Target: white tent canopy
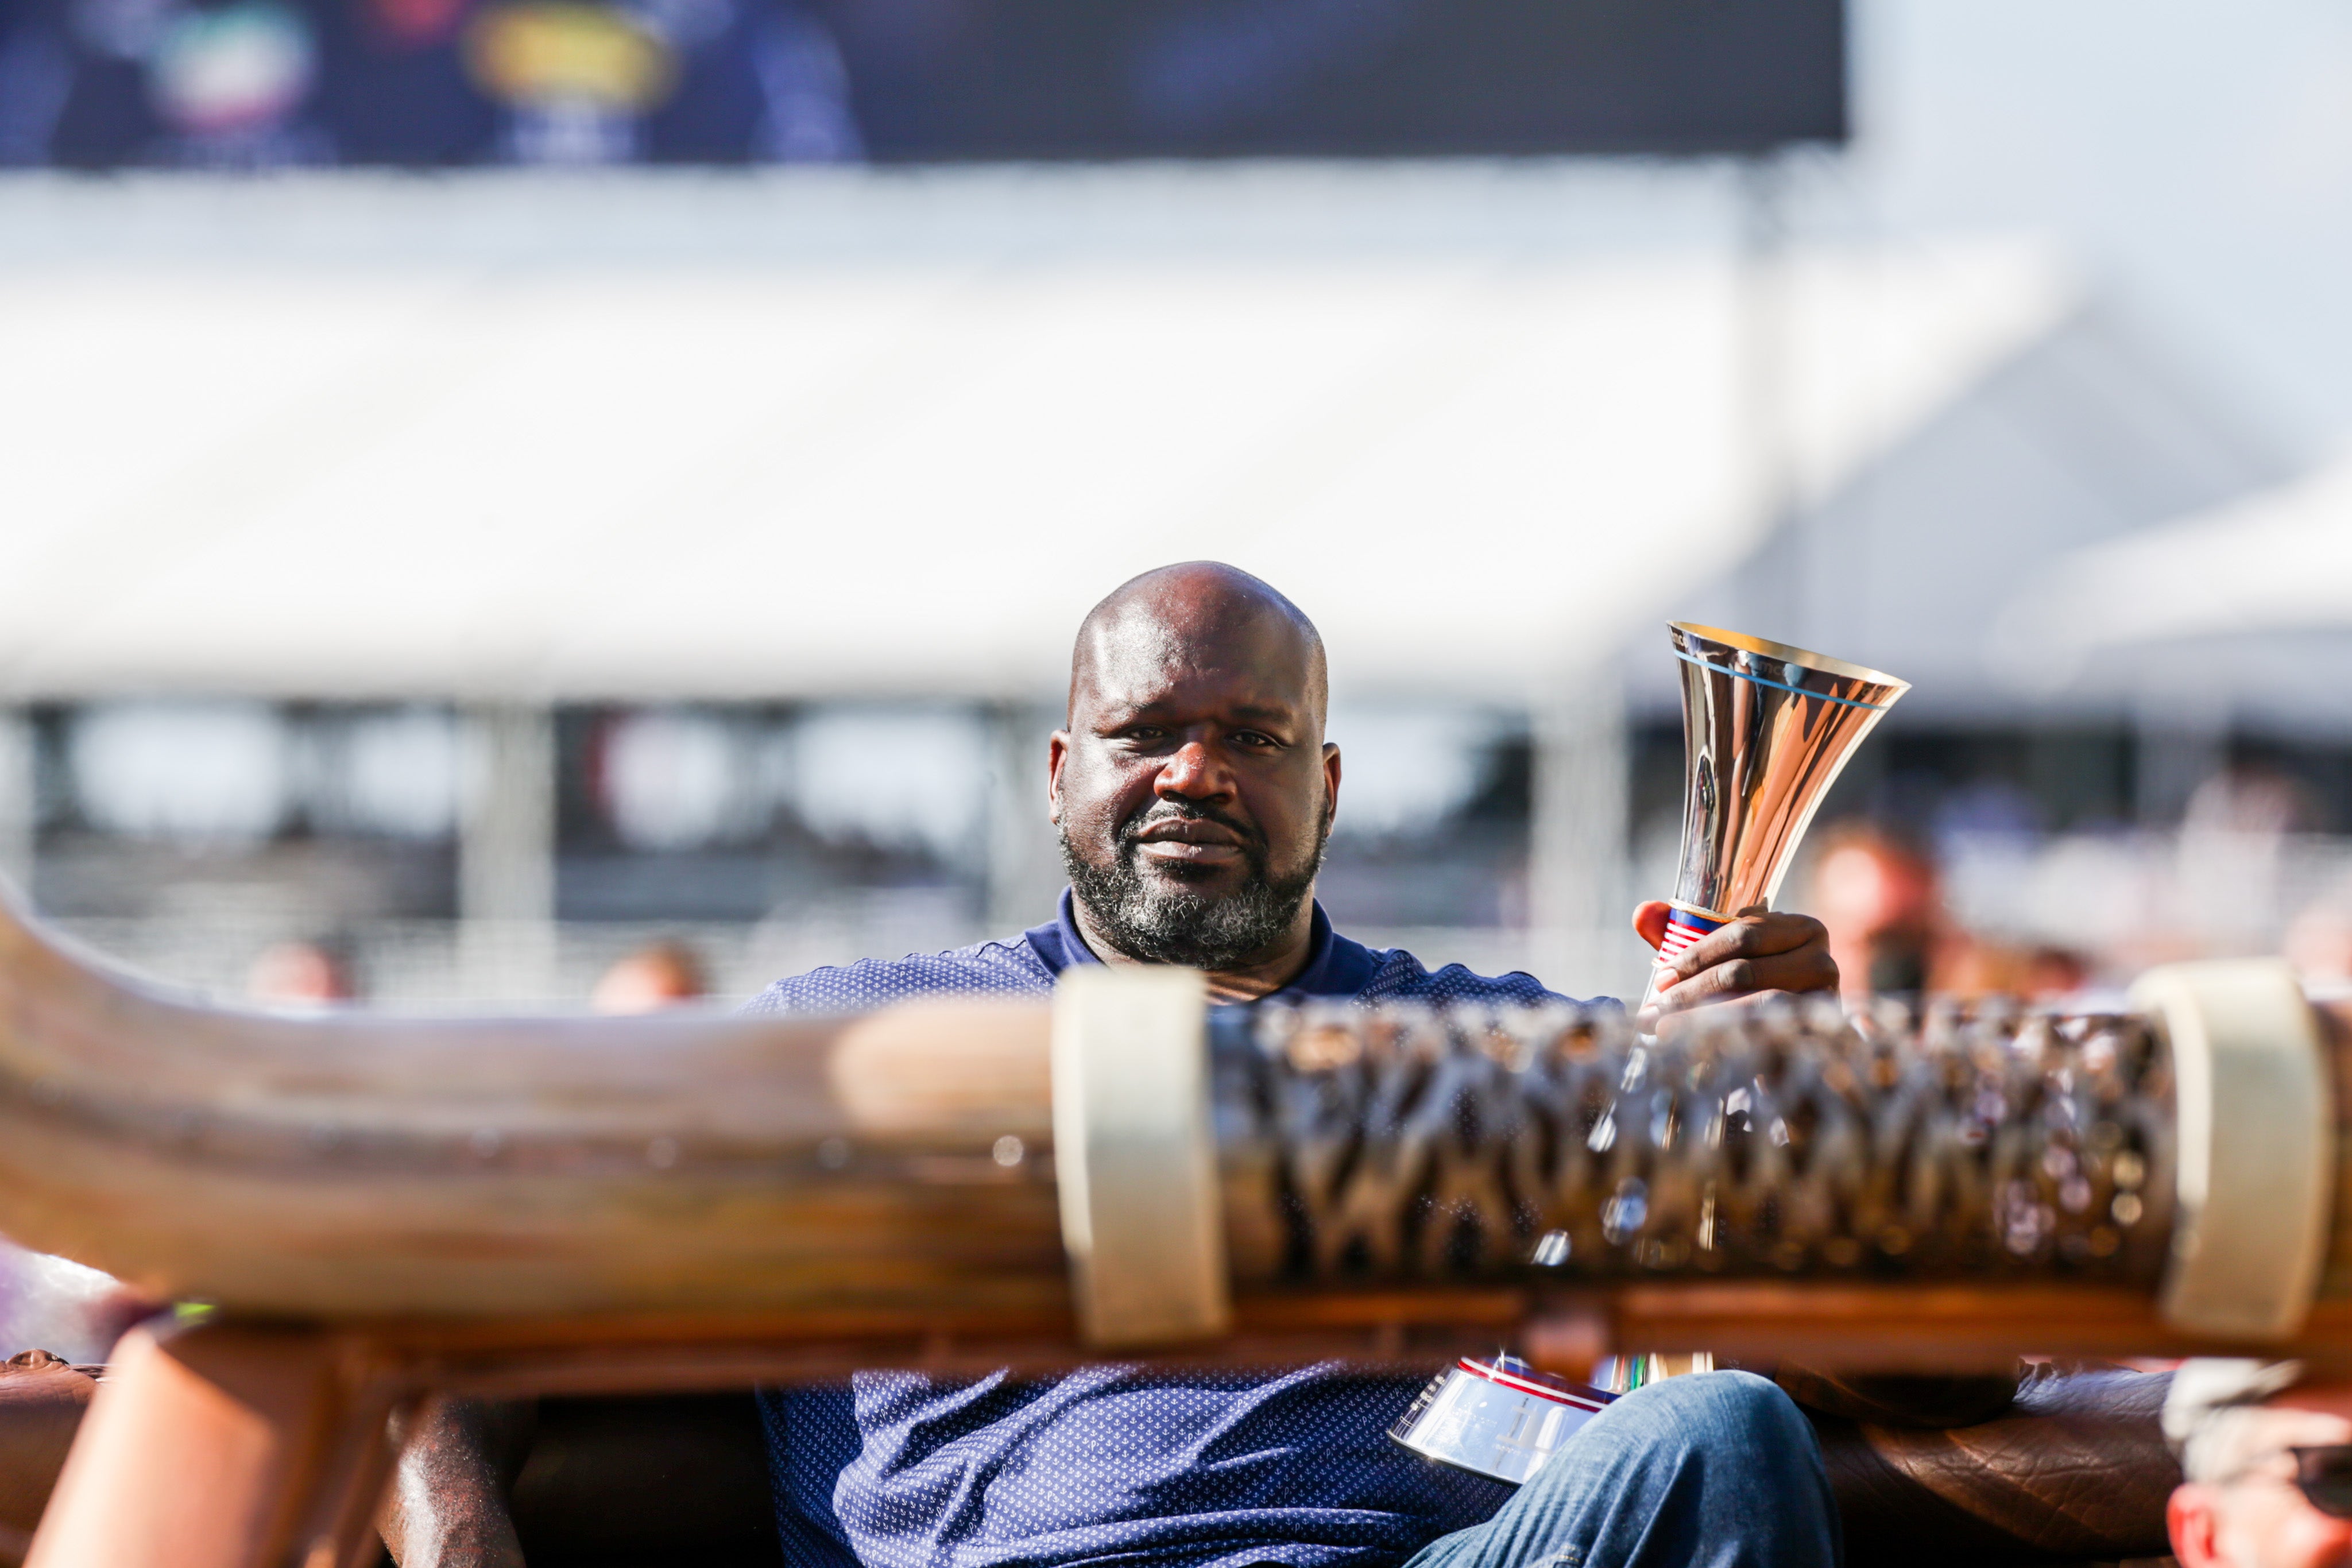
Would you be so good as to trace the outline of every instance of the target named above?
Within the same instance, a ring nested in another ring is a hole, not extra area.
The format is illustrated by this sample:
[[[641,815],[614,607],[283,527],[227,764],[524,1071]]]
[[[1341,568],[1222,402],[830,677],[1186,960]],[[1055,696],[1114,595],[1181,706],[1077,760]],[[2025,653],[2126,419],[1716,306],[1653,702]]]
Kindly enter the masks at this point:
[[[1898,723],[2110,722],[2136,698],[2047,684],[2023,687],[1997,674],[1992,656],[2015,640],[1995,628],[2005,601],[2074,551],[2129,539],[2179,517],[2267,490],[2295,469],[2204,380],[2167,355],[2161,336],[2108,302],[2093,299],[1936,411],[1832,493],[1796,509],[1727,569],[1722,581],[1682,598],[1688,618],[1743,628],[1895,672],[1915,684],[1898,712]],[[1630,665],[1638,699],[1652,708],[1677,704],[1675,679],[1664,660],[1635,657]],[[2056,591],[2062,608],[2075,595],[2070,587]]]
[[[199,691],[314,697],[583,698],[1029,694],[1051,688],[1076,617],[1126,574],[1173,559],[1220,556],[1268,576],[1322,622],[1349,690],[1520,696],[1601,658],[1757,538],[1754,442],[1744,420],[1740,274],[1722,247],[1612,257],[1517,236],[1382,234],[1367,196],[1304,244],[1297,211],[1333,205],[1310,170],[1238,181],[1249,214],[1191,253],[1087,228],[1091,184],[1020,185],[1034,235],[960,229],[998,174],[859,186],[779,178],[666,188],[658,210],[698,241],[616,245],[629,193],[596,182],[342,184],[272,182],[222,192],[245,238],[229,254],[156,258],[139,245],[137,182],[63,202],[41,184],[0,186],[0,229],[41,234],[0,266],[0,699]],[[1807,495],[1822,495],[2066,313],[2074,292],[2059,268],[2028,246],[1801,251],[1781,289],[1789,463]],[[476,244],[451,220],[453,192],[531,247]],[[739,238],[751,219],[797,236],[782,247]]]
[[[2269,725],[2341,731],[2352,723],[2352,478],[2350,458],[2285,486],[2136,535],[2074,552],[2015,594],[2001,612],[1995,651],[2010,678],[2029,693],[2121,694],[2142,703],[2151,717],[2220,723],[2232,715]]]

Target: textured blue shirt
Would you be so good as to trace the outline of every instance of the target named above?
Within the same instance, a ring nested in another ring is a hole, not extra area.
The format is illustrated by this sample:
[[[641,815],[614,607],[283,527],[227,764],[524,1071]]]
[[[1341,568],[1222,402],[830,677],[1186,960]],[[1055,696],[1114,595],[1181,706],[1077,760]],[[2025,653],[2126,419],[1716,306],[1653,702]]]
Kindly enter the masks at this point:
[[[750,1013],[807,1013],[864,1010],[917,996],[945,994],[1040,994],[1050,991],[1057,976],[1070,965],[1099,963],[1076,928],[1070,891],[1063,891],[1055,920],[1031,929],[1011,942],[993,941],[944,952],[822,967],[775,982],[743,1009]],[[1559,999],[1530,975],[1517,971],[1497,977],[1482,977],[1455,963],[1433,972],[1403,949],[1374,949],[1336,933],[1318,901],[1314,907],[1308,962],[1294,981],[1266,999],[1296,1001],[1308,998],[1350,998],[1366,1002],[1402,999],[1532,1003]]]
[[[1334,1363],[1280,1372],[1174,1373],[1109,1364],[1043,1380],[933,1378],[912,1373],[858,1372],[848,1387],[772,1390],[761,1396],[785,1558],[796,1568],[1234,1568],[1276,1563],[1308,1568],[1391,1568],[1436,1536],[1485,1520],[1512,1489],[1421,1459],[1384,1437],[1425,1379],[1363,1375]],[[748,1010],[809,1012],[862,1009],[927,993],[1045,993],[1066,967],[1098,961],[1078,935],[1066,890],[1055,920],[1009,942],[818,969],[775,983]],[[1456,964],[1432,972],[1404,950],[1370,948],[1337,934],[1318,904],[1307,967],[1276,997],[1538,1003],[1552,996],[1526,973],[1485,978]]]

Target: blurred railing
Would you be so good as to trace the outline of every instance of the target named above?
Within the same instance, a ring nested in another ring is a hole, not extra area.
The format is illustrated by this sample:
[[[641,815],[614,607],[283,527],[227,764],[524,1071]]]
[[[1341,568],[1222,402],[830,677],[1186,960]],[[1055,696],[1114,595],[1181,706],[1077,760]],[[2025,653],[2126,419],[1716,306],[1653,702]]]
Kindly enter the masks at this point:
[[[1947,839],[1941,864],[1944,906],[1958,932],[1998,942],[2060,946],[2083,955],[2095,975],[2116,977],[2168,958],[2284,951],[2314,978],[2352,977],[2352,836],[2119,831],[2048,836],[1977,834]],[[331,933],[364,1000],[394,1008],[508,1002],[583,1006],[598,977],[620,958],[657,940],[679,941],[702,961],[715,999],[748,998],[773,979],[820,965],[938,950],[1018,933],[983,921],[938,889],[843,894],[761,921],[569,922],[552,925],[405,919],[352,923]],[[64,919],[63,929],[122,964],[217,997],[244,995],[255,958],[277,942],[320,939],[318,919],[237,906],[152,919]],[[1484,975],[1524,969],[1573,997],[1623,995],[1641,986],[1645,956],[1627,928],[1364,927],[1342,921],[1349,935],[1378,947],[1404,946],[1433,968],[1457,961]],[[1782,903],[1796,909],[1811,905],[1801,875]]]
[[[1956,835],[1942,845],[1945,904],[1955,923],[1974,935],[2059,944],[2122,968],[2160,957],[2279,951],[2292,943],[2305,966],[2326,971],[2331,944],[2352,964],[2352,837],[2195,831],[2176,833],[2134,832],[2066,834],[2042,838],[2007,834]]]
[[[453,1003],[584,1007],[598,978],[621,959],[658,941],[681,943],[702,963],[714,1003],[740,1002],[777,978],[823,965],[933,951],[1018,935],[955,914],[931,898],[866,894],[786,918],[758,922],[587,922],[488,926],[443,920],[392,920],[357,924],[337,930],[331,942],[367,1005],[423,1009]],[[317,925],[241,912],[203,918],[62,919],[53,925],[120,965],[221,1000],[245,997],[256,960],[278,943],[320,940]],[[1484,975],[1525,969],[1579,997],[1622,994],[1642,983],[1644,955],[1628,930],[1559,932],[1471,927],[1352,930],[1349,934],[1377,947],[1405,946],[1432,968],[1457,961]]]
[[[599,977],[622,958],[656,943],[679,943],[699,960],[713,1002],[740,1001],[777,978],[824,964],[937,950],[980,939],[969,921],[928,898],[872,894],[835,901],[791,918],[753,923],[712,921],[518,923],[397,920],[355,923],[323,933],[317,922],[237,912],[205,918],[61,919],[52,925],[120,965],[223,1000],[245,997],[257,959],[277,944],[317,941],[331,950],[350,975],[357,999],[372,1006],[428,1009],[451,1004],[584,1008]]]

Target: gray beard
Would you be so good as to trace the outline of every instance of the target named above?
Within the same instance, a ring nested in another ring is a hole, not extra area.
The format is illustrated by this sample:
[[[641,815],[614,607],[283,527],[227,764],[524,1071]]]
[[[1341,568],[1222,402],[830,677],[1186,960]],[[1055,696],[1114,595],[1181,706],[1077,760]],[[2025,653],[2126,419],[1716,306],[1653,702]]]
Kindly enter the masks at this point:
[[[1276,881],[1269,876],[1263,847],[1254,842],[1243,846],[1249,874],[1242,888],[1223,896],[1202,893],[1174,880],[1145,876],[1140,868],[1137,822],[1120,828],[1111,867],[1097,867],[1079,856],[1064,831],[1061,841],[1065,865],[1076,900],[1085,905],[1099,935],[1122,955],[1139,961],[1222,971],[1241,967],[1276,946],[1288,930],[1310,894],[1323,857],[1328,830],[1319,832],[1313,855],[1299,875]]]

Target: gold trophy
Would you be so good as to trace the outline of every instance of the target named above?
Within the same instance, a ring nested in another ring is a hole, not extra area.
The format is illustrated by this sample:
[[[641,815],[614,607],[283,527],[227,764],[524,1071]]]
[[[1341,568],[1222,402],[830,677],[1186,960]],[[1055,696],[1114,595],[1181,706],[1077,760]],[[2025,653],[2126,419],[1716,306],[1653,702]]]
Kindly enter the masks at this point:
[[[1687,770],[1684,832],[1671,912],[1643,1005],[1649,1006],[1670,977],[1667,967],[1686,948],[1748,909],[1769,904],[1820,803],[1856,747],[1910,685],[1894,676],[1794,647],[1715,628],[1678,622],[1668,627],[1682,670]]]

